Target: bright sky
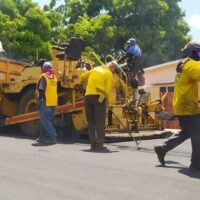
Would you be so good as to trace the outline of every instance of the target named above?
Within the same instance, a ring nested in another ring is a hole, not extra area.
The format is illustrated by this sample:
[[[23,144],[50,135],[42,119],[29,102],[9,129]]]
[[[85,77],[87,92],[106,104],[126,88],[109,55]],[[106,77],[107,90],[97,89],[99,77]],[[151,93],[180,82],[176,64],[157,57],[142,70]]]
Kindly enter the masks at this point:
[[[185,10],[186,14],[186,21],[187,21],[189,25],[191,30],[191,34],[193,38],[193,40],[198,41],[200,42],[200,1],[198,0],[182,0],[181,7]]]
[[[189,25],[191,30],[190,34],[192,35],[193,39],[193,40],[198,41],[200,42],[200,1],[198,0],[182,0],[182,3],[181,1],[180,5],[186,13],[186,18],[185,18]],[[45,4],[47,4],[51,1],[49,0],[44,0],[46,1],[40,0],[33,0],[37,3],[42,6]],[[62,0],[57,0],[60,1],[62,2]]]

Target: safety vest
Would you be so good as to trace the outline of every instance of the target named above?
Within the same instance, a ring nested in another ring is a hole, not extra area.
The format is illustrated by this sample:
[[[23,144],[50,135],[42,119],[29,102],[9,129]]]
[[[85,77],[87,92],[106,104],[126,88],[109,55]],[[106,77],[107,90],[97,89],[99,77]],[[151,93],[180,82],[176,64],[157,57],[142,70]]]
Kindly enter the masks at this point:
[[[179,116],[196,115],[200,113],[200,112],[198,104],[198,83],[200,80],[200,62],[189,58],[187,58],[180,61],[177,67],[177,73],[175,83],[174,91],[173,106],[174,114]]]
[[[48,78],[45,74],[41,74],[43,75],[40,75],[39,81],[43,76],[45,78],[46,82],[46,90],[45,92],[46,104],[47,108],[49,106],[57,106],[58,104],[57,86],[57,78],[55,75],[53,79]]]

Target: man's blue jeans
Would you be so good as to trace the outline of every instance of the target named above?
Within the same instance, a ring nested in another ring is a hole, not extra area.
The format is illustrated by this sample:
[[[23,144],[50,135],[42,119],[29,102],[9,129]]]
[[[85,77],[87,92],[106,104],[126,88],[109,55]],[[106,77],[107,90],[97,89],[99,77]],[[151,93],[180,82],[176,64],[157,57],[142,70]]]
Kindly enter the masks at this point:
[[[56,139],[57,134],[56,133],[56,129],[54,127],[53,123],[55,107],[49,106],[51,107],[47,107],[45,104],[45,102],[40,102],[39,109],[40,107],[40,134],[39,139],[44,140],[51,140],[55,141]]]
[[[188,116],[179,116],[179,121],[181,130],[180,132],[175,134],[166,141],[164,142],[162,146],[163,148],[166,152],[171,150],[186,140],[190,138],[191,138],[192,150],[191,162],[196,165],[200,165],[200,114],[196,115]]]

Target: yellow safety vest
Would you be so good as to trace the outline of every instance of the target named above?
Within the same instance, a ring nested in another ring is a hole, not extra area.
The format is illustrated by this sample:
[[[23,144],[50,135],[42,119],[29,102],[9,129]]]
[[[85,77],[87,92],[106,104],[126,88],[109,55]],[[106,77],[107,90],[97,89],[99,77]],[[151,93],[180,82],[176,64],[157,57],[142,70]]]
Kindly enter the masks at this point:
[[[177,115],[181,116],[190,115],[195,115],[200,113],[200,111],[198,105],[198,83],[200,80],[200,62],[190,59],[189,59],[183,64],[182,71],[178,73],[177,73],[176,77],[174,95],[173,102],[173,106],[174,114]]]
[[[43,75],[40,75],[39,81],[43,76],[45,78],[47,86],[46,84],[46,88],[45,95],[46,101],[46,106],[56,106],[58,105],[58,101],[57,86],[57,78],[55,75],[53,79],[48,78],[45,74],[41,74]]]

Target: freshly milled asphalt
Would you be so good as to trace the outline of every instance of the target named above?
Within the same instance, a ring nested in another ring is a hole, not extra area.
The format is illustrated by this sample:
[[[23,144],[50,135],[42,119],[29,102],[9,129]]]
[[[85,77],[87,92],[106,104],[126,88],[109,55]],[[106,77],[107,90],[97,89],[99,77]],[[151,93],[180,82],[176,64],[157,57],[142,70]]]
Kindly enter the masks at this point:
[[[192,172],[187,168],[190,163],[190,153],[191,149],[189,141],[185,143],[170,153],[167,157],[167,167],[158,167],[157,158],[153,151],[153,145],[163,140],[155,140],[143,141],[140,145],[141,150],[137,150],[133,142],[114,143],[107,145],[111,149],[111,153],[96,153],[88,152],[89,144],[77,143],[59,144],[51,146],[32,146],[34,140],[16,138],[12,137],[0,136],[0,200],[180,200],[199,200],[200,196],[199,187],[200,189],[200,172]]]

